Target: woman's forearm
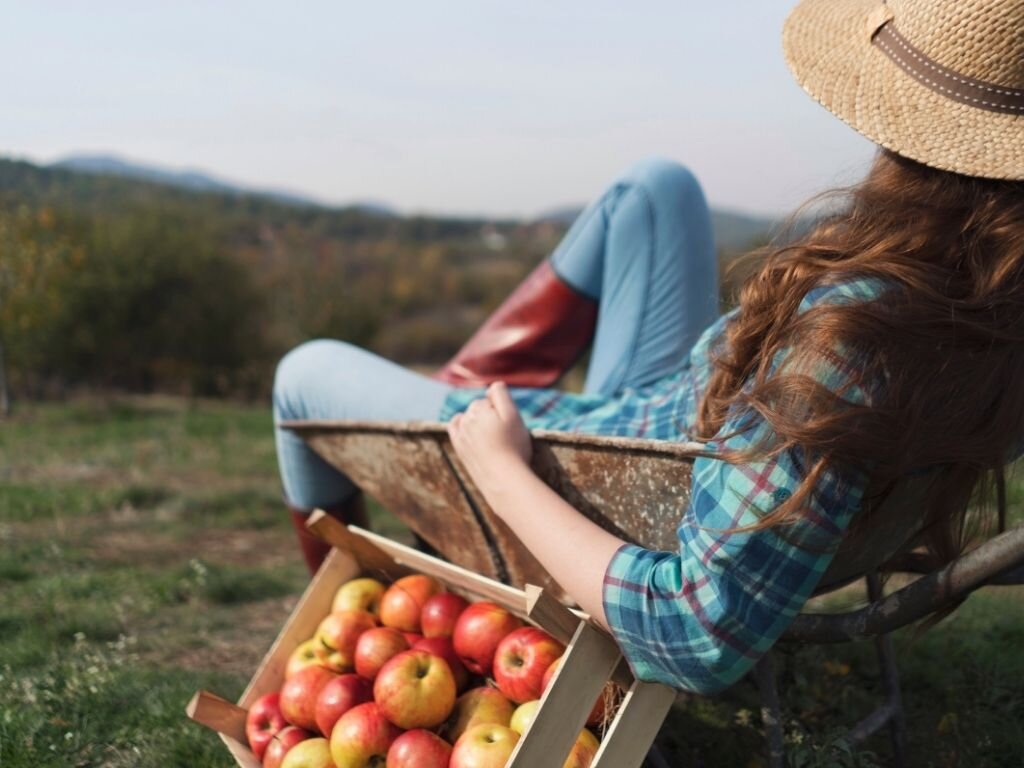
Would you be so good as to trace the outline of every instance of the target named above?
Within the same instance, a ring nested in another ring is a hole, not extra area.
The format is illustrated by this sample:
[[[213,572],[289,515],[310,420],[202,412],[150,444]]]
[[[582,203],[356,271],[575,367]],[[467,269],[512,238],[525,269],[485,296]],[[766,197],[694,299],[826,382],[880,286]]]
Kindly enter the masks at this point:
[[[501,518],[567,593],[597,622],[607,627],[602,598],[603,579],[609,563],[615,553],[625,542],[596,525],[567,503],[533,473],[528,465],[514,461],[503,474],[501,481],[480,489],[496,514]]]

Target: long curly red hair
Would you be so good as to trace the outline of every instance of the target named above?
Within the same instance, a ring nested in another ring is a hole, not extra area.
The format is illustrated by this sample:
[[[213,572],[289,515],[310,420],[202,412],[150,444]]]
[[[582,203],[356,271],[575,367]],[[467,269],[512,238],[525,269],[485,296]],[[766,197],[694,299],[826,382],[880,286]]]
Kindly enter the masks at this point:
[[[741,287],[739,319],[730,324],[699,411],[698,430],[704,438],[717,434],[729,412],[757,412],[770,426],[774,437],[729,460],[752,460],[797,447],[809,460],[807,476],[797,492],[752,528],[782,524],[800,517],[816,481],[829,466],[867,472],[871,496],[879,497],[912,472],[933,471],[935,480],[924,506],[931,550],[945,562],[964,548],[965,513],[972,497],[1024,437],[1024,182],[980,179],[934,169],[882,150],[864,181],[843,193],[843,205],[793,242],[763,250],[764,265]],[[869,403],[854,405],[806,375],[772,372],[772,360],[788,348],[793,371],[839,349],[857,360],[856,383],[872,393]],[[874,302],[822,305],[798,314],[799,302],[813,287],[864,278],[878,278],[889,288]]]

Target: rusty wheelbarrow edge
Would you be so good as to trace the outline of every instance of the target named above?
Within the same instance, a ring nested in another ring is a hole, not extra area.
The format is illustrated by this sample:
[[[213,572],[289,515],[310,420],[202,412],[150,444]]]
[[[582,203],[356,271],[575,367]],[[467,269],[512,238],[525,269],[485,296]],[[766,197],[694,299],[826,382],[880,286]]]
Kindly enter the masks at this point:
[[[702,444],[694,442],[677,442],[648,439],[598,435],[537,429],[530,432],[532,436],[549,444],[554,444],[671,456],[683,459],[693,459],[707,452]],[[447,439],[447,428],[444,423],[428,421],[407,421],[330,419],[332,420],[291,420],[279,422],[279,427],[301,434],[327,431],[419,435],[434,435]]]

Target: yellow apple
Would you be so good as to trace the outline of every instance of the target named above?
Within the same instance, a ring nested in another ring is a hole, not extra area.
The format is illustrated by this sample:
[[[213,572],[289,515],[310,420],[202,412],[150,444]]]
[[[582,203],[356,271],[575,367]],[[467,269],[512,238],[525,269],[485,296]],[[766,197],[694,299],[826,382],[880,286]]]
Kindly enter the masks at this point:
[[[285,678],[287,679],[291,677],[300,670],[312,664],[319,664],[315,651],[316,642],[315,638],[312,638],[300,644],[290,656],[285,671]]]
[[[600,745],[598,739],[587,729],[583,729],[579,735],[568,758],[562,768],[589,768],[595,757]]]
[[[526,731],[533,719],[540,704],[540,699],[523,703],[517,707],[512,716],[509,727],[521,735],[525,734]]]
[[[337,591],[333,600],[332,612],[349,611],[365,611],[379,617],[381,599],[386,589],[385,585],[379,581],[371,578],[357,578],[342,585]]]

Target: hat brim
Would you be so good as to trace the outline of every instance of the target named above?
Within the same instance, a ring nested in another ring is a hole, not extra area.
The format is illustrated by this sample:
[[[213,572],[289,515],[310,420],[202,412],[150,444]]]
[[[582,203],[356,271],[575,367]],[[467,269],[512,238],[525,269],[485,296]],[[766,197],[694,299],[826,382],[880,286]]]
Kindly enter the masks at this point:
[[[901,155],[933,167],[972,176],[1024,180],[1024,116],[989,111],[951,100],[922,84],[895,64],[880,48],[872,44],[868,16],[881,5],[880,0],[802,0],[785,20],[783,46],[787,63],[801,87],[826,108],[872,141]]]

